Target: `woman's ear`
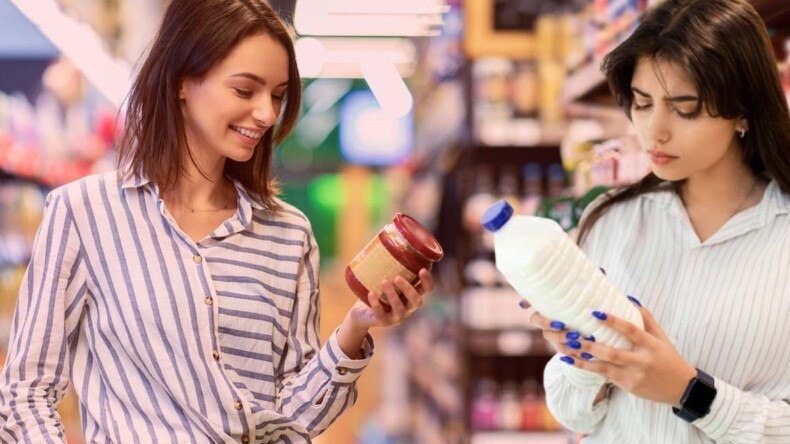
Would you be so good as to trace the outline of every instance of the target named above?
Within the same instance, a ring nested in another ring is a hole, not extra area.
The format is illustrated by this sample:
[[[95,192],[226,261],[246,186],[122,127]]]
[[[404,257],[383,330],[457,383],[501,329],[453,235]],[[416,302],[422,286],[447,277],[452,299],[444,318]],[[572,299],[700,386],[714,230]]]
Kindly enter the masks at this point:
[[[736,126],[736,130],[739,132],[748,132],[750,128],[749,129],[749,124],[748,120],[744,117],[742,117],[737,119]]]

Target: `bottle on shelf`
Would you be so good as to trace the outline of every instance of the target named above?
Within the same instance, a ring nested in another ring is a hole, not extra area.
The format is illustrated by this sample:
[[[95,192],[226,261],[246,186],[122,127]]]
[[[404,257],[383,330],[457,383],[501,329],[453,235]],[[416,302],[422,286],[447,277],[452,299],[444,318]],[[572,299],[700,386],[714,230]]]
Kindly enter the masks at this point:
[[[512,431],[519,430],[521,425],[522,411],[518,389],[513,382],[508,381],[503,384],[499,399],[499,407],[500,429]]]
[[[499,199],[505,199],[518,213],[520,204],[519,193],[519,182],[517,170],[515,166],[510,165],[502,168],[498,184],[498,191]]]
[[[539,209],[540,203],[543,197],[543,172],[540,163],[531,162],[524,166],[523,171],[523,181],[524,185],[519,213],[525,215],[535,215]]]
[[[499,410],[497,396],[497,388],[494,380],[486,378],[478,381],[473,394],[471,402],[471,429],[478,431],[484,431],[497,430],[500,426]]]
[[[786,98],[789,104],[790,102],[790,37],[784,41],[785,56],[782,79],[782,83]]]
[[[536,380],[529,379],[524,382],[522,390],[521,417],[521,429],[527,431],[547,430],[544,427],[544,410],[547,410],[544,400],[540,395],[540,388]]]

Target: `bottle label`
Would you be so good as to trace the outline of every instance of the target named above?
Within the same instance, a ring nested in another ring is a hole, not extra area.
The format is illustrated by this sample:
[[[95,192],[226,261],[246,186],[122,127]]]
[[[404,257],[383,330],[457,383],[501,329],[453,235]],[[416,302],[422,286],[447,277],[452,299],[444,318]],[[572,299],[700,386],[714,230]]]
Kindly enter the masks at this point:
[[[369,290],[379,294],[382,301],[387,303],[386,296],[381,294],[381,281],[384,279],[391,281],[397,276],[401,276],[409,282],[413,282],[417,275],[402,265],[389,251],[381,242],[376,235],[361,252],[350,262],[349,266],[353,272],[358,281]]]

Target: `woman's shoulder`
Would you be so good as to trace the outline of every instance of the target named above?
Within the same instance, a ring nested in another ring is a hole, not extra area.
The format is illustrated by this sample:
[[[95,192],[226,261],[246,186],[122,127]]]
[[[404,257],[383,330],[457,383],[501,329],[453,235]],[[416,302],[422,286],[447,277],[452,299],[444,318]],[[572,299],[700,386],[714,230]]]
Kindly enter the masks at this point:
[[[278,197],[273,198],[274,203],[278,205],[279,209],[274,211],[260,207],[254,210],[254,218],[265,225],[271,225],[287,229],[293,229],[307,233],[312,231],[312,227],[310,221],[302,210],[287,202]]]
[[[673,205],[673,200],[678,198],[675,192],[669,189],[661,189],[643,193],[632,198],[621,201],[609,206],[601,218],[612,217],[609,215],[623,215],[641,210],[646,206],[668,207]],[[596,208],[611,200],[616,195],[617,191],[613,190],[596,197],[584,210],[583,217],[589,214]]]
[[[48,202],[59,198],[65,200],[69,206],[74,205],[83,205],[87,201],[102,198],[103,190],[113,189],[117,188],[119,182],[119,178],[116,171],[97,173],[88,175],[76,180],[52,189],[48,195]]]

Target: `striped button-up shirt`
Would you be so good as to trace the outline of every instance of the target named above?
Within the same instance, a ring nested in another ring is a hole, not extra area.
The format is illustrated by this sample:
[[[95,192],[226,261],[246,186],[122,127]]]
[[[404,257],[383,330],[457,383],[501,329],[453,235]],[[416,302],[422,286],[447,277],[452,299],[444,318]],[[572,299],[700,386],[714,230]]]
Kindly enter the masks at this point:
[[[284,202],[279,216],[266,210],[237,183],[238,211],[197,244],[179,229],[159,197],[157,186],[142,178],[120,179],[115,172],[81,179],[51,192],[16,306],[7,360],[0,381],[0,442],[64,442],[64,433],[55,409],[71,378],[78,397],[85,438],[88,442],[143,443],[309,442],[356,401],[356,381],[373,353],[371,336],[365,339],[359,360],[352,360],[340,350],[335,332],[321,349],[319,342],[318,248],[305,215]]]
[[[571,428],[588,434],[585,443],[685,443],[790,443],[790,348],[787,344],[790,333],[790,199],[773,180],[768,186],[760,203],[734,216],[717,232],[702,243],[696,235],[681,201],[675,192],[653,192],[615,206],[595,225],[584,247],[589,257],[606,270],[608,278],[624,293],[636,296],[654,316],[687,362],[713,376],[718,393],[708,415],[690,424],[674,415],[669,405],[647,401],[616,388],[611,391],[609,399],[592,406],[599,387],[580,386],[574,376],[579,370],[562,362],[555,356],[546,367],[544,376],[549,406],[557,418]]]

